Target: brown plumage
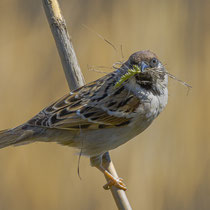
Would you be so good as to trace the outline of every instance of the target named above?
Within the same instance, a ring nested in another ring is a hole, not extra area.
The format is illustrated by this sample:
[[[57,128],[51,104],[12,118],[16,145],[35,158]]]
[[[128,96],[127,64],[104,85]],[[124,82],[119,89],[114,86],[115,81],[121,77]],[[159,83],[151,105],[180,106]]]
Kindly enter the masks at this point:
[[[120,68],[113,72],[72,92],[66,95],[51,105],[45,108],[34,117],[27,122],[13,129],[6,130],[0,132],[0,148],[12,145],[19,145],[38,141],[49,142],[57,142],[61,144],[81,149],[82,154],[90,156],[92,165],[96,166],[100,166],[100,162],[94,160],[101,160],[101,156],[106,152],[123,144],[145,130],[159,114],[167,104],[167,78],[164,67],[158,59],[156,55],[150,51],[141,51],[133,54]],[[133,64],[139,66],[141,72],[123,82],[118,88],[116,84],[129,70],[133,68]]]

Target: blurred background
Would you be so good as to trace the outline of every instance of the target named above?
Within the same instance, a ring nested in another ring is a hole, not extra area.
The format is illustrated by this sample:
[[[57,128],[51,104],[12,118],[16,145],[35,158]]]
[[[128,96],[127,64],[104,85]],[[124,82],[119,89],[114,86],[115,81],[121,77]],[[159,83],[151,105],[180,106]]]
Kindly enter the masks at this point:
[[[210,102],[209,96],[210,92],[210,5],[209,1],[183,0],[170,1],[166,0],[157,1],[153,0],[60,0],[60,5],[63,11],[86,82],[93,81],[105,74],[89,70],[87,66],[102,66],[111,67],[114,62],[127,59],[133,52],[145,49],[149,49],[155,52],[166,66],[169,72],[193,86],[189,93],[186,87],[174,80],[169,79],[169,100],[167,108],[163,112],[145,132],[126,144],[111,152],[112,158],[119,174],[124,180],[128,188],[127,194],[133,209],[156,210],[205,210],[210,209]],[[28,0],[0,0],[0,116],[0,129],[14,127],[26,121],[37,113],[43,108],[62,96],[69,91],[55,45],[40,1]],[[82,157],[80,167],[81,181],[77,175],[78,159],[73,149],[52,143],[36,143],[25,146],[5,148],[0,151],[0,210],[33,210],[102,209],[116,209],[115,204],[109,191],[104,191],[102,187],[105,183],[104,177],[98,170],[90,167],[88,158]],[[84,24],[115,44],[117,52],[93,32],[82,25]],[[109,68],[102,71],[113,71]],[[123,56],[120,49],[122,44]]]

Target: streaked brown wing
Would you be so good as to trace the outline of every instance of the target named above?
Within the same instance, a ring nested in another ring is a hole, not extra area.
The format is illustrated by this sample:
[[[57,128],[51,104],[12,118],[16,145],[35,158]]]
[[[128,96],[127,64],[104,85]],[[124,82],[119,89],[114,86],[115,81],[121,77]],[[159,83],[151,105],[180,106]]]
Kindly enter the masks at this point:
[[[130,115],[132,113],[136,110],[140,103],[139,99],[128,91],[123,86],[119,88],[114,88],[115,81],[114,74],[112,73],[94,82],[88,84],[65,96],[42,111],[28,122],[28,124],[32,125],[56,128],[73,130],[78,129],[99,129],[103,128],[119,126],[123,126],[128,124],[132,118]]]

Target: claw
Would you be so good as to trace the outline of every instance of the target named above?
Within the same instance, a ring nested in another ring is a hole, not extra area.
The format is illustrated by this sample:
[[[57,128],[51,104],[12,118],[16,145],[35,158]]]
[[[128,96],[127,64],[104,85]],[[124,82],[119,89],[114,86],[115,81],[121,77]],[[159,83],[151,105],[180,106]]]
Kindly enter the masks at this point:
[[[105,176],[108,181],[103,187],[105,190],[109,190],[112,186],[114,186],[119,189],[126,191],[127,189],[126,185],[123,183],[123,179],[121,178],[115,177],[106,169],[108,168],[104,168],[101,163],[101,156],[95,156],[90,158],[91,164],[93,166],[94,166],[100,170]],[[105,154],[107,154],[106,152]]]
[[[116,188],[121,189],[125,191],[127,190],[127,188],[125,184],[123,183],[123,179],[121,178],[116,178],[114,177],[110,178],[109,176],[109,182],[108,180],[107,184],[106,184],[102,187],[106,190],[108,190],[112,187],[110,186],[115,186]]]

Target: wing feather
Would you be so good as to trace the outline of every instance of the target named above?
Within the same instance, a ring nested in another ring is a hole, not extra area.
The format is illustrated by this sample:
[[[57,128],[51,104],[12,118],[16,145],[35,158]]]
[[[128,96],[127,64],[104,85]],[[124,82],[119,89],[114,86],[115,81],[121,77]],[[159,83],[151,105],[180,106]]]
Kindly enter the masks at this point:
[[[51,105],[47,107],[38,114],[33,118],[26,123],[32,125],[72,130],[85,129],[97,129],[108,128],[118,126],[123,126],[129,124],[132,119],[132,114],[138,107],[140,103],[139,99],[130,91],[123,86],[116,89],[114,86],[117,80],[114,72],[113,72],[98,80],[90,83],[76,90],[71,93],[66,95]]]

